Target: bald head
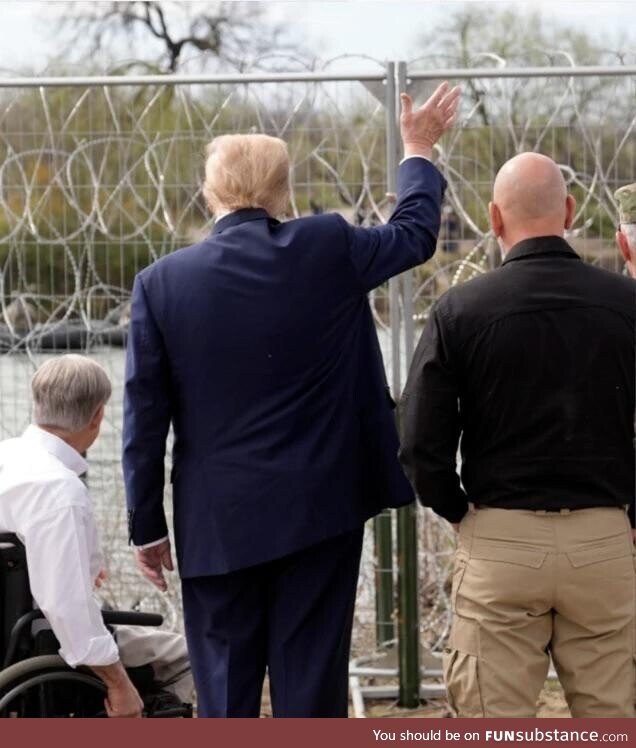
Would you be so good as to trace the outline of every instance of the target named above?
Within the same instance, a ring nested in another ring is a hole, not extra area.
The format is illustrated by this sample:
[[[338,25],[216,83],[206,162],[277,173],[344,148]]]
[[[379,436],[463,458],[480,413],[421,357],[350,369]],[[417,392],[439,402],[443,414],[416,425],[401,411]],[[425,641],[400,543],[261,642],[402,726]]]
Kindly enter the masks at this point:
[[[563,236],[564,230],[571,225],[574,212],[574,200],[568,193],[562,173],[556,163],[548,157],[537,153],[522,153],[511,159],[503,165],[496,177],[493,192],[493,200],[490,206],[490,215],[492,227],[501,244],[504,251],[523,239],[540,236],[555,235]]]

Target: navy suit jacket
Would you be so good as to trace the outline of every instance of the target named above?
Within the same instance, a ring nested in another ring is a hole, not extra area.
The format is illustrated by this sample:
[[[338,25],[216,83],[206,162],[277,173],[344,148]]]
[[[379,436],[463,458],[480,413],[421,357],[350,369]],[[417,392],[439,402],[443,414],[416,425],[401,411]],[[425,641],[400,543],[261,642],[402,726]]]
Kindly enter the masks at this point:
[[[412,158],[399,167],[397,205],[388,224],[373,228],[354,228],[336,213],[279,222],[260,209],[239,210],[219,220],[208,239],[164,257],[138,274],[134,284],[126,367],[123,459],[131,542],[140,546],[168,534],[163,506],[165,445],[171,422],[174,432],[172,476],[176,551],[183,578],[224,573],[278,558],[356,528],[385,507],[406,505],[414,496],[398,462],[398,436],[367,293],[390,278],[430,258],[436,246],[445,179],[426,159]]]

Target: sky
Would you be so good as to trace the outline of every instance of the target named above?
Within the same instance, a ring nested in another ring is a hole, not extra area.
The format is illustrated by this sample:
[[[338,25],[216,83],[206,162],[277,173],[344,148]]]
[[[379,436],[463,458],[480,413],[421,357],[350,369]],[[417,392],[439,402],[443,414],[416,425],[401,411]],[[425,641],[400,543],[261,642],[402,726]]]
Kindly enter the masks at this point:
[[[323,58],[346,54],[369,55],[377,59],[407,59],[413,55],[418,37],[441,20],[449,10],[466,3],[452,0],[349,0],[309,0],[276,0],[272,2],[259,2],[273,21],[285,22]],[[41,71],[52,56],[64,57],[67,51],[60,47],[59,37],[53,32],[55,17],[71,4],[54,0],[50,2],[26,0],[0,0],[0,68],[7,70],[29,69],[33,72]],[[609,39],[617,38],[624,29],[633,23],[635,0],[565,0],[529,0],[515,2],[500,0],[502,6],[539,9],[545,20],[569,25]]]

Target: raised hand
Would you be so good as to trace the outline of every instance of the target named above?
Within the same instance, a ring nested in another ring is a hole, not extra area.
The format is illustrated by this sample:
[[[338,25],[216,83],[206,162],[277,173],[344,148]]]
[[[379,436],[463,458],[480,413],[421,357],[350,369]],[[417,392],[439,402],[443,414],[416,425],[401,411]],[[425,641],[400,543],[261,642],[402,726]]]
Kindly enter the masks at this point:
[[[449,90],[449,82],[443,82],[423,105],[414,110],[412,98],[406,93],[400,94],[402,106],[400,124],[405,156],[419,155],[431,158],[434,145],[447,130],[451,128],[455,121],[459,104],[461,91],[459,85]]]

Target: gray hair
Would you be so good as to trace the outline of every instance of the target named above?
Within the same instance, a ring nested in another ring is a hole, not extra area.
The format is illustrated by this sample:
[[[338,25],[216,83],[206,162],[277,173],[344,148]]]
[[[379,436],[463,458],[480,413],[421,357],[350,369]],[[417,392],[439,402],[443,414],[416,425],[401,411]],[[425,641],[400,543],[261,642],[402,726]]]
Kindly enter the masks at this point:
[[[636,223],[632,223],[628,224],[621,224],[620,228],[622,233],[626,236],[631,250],[636,252]]]
[[[68,354],[50,359],[40,366],[35,373],[31,382],[33,402],[33,420],[36,425],[52,427],[71,433],[79,432],[87,426],[100,407],[108,401],[112,390],[110,381],[103,367],[89,358],[74,354]]]

